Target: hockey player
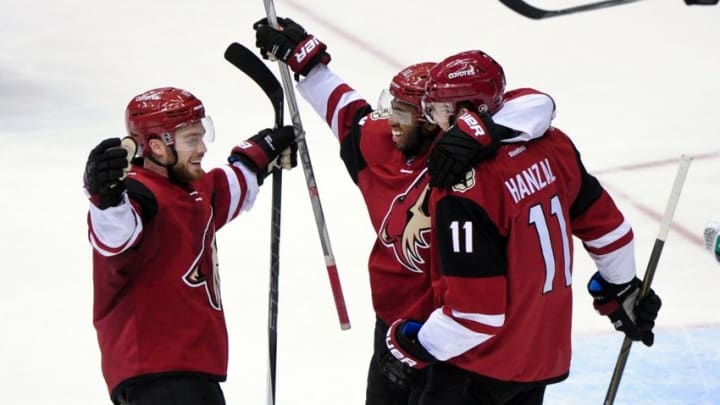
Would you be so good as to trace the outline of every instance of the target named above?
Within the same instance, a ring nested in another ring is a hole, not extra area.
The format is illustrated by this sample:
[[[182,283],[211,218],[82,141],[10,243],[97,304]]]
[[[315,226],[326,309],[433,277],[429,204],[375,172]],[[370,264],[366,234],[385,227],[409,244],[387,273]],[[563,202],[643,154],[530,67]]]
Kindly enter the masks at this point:
[[[294,144],[294,128],[287,126],[274,130],[264,129],[232,149],[227,165],[204,172],[201,166],[207,143],[213,139],[213,126],[200,100],[187,91],[170,87],[150,90],[132,98],[126,109],[127,134],[137,143],[138,151],[123,149],[119,138],[106,139],[91,151],[85,168],[84,183],[91,202],[88,215],[89,239],[93,249],[94,321],[102,358],[102,369],[113,403],[126,405],[199,404],[217,405],[225,403],[219,382],[226,379],[228,356],[227,333],[221,299],[215,238],[216,231],[252,206],[270,164],[280,152]],[[128,156],[138,157],[128,167]],[[288,168],[294,164],[290,158],[284,165]]]
[[[707,222],[704,231],[704,237],[705,241],[706,249],[713,253],[716,261],[720,263],[720,218],[713,218]]]
[[[571,349],[571,293],[573,246],[570,235],[579,237],[598,268],[588,285],[596,310],[610,318],[615,328],[633,340],[652,346],[654,322],[661,304],[659,297],[652,291],[635,305],[641,284],[636,275],[632,229],[611,198],[596,179],[585,170],[578,151],[562,131],[552,127],[543,137],[526,142],[502,144],[494,155],[475,166],[465,182],[446,189],[434,188],[430,196],[432,258],[431,275],[438,305],[424,323],[401,318],[392,323],[388,333],[388,349],[406,366],[416,368],[431,367],[421,401],[423,405],[456,404],[508,404],[525,405],[542,404],[546,385],[564,380],[569,372]],[[467,51],[447,58],[432,69],[424,101],[429,120],[436,122],[449,133],[475,133],[478,138],[488,137],[476,128],[478,111],[487,111],[492,114],[506,102],[503,92],[505,79],[502,67],[483,51]]]
[[[265,57],[272,56],[287,63],[297,76],[299,92],[327,122],[340,144],[340,154],[350,176],[362,193],[377,238],[370,254],[368,266],[373,305],[376,315],[374,350],[368,374],[366,404],[414,404],[422,380],[416,371],[398,363],[384,347],[388,324],[399,317],[425,319],[433,307],[429,276],[429,220],[427,202],[429,192],[426,162],[430,148],[438,133],[438,127],[422,116],[421,100],[432,63],[419,63],[407,67],[393,77],[376,110],[352,88],[326,66],[330,59],[325,46],[292,20],[279,18],[282,32],[269,27],[264,19],[254,25],[258,46]],[[554,112],[554,103],[548,96],[529,89],[523,89],[508,95],[505,108],[498,113],[496,121],[519,131],[512,131],[493,123],[489,116],[481,124],[494,136],[513,132],[513,136],[530,138],[542,135],[549,126]],[[471,166],[470,161],[484,154],[489,147],[478,142],[464,143],[462,150],[454,150],[451,141],[445,150],[443,164],[455,169],[444,180],[451,183],[461,181]]]

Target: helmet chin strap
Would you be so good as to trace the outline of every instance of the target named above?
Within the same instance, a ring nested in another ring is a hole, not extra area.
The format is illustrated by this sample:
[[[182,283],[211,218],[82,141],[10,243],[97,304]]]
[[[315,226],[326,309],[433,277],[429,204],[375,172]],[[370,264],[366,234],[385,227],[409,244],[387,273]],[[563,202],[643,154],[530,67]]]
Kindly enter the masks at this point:
[[[158,160],[151,154],[148,155],[147,158],[154,163],[159,166],[166,167],[171,167],[175,165],[178,161],[178,157],[177,152],[173,146],[170,147],[174,157],[174,161],[171,163],[165,163],[161,162]]]
[[[183,184],[187,183],[187,181],[182,179],[176,175],[173,169],[173,167],[178,161],[178,154],[173,144],[170,148],[173,154],[174,158],[174,163],[165,165],[168,174],[168,178],[172,181],[179,184]]]
[[[169,178],[177,183],[180,179],[174,174],[173,167],[179,160],[177,152],[173,144],[169,148],[171,151],[174,158],[173,162],[169,163],[164,163],[159,161],[156,157],[151,154],[148,155],[147,158],[158,166],[165,167]]]

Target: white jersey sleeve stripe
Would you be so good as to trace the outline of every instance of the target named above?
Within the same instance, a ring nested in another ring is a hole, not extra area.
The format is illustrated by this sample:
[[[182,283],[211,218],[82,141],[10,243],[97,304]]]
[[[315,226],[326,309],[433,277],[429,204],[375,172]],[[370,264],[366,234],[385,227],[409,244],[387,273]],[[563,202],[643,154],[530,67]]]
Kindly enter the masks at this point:
[[[239,206],[242,193],[240,183],[234,170],[229,166],[220,166],[225,175],[228,185],[230,197],[230,201],[228,205],[228,211],[225,217],[227,222],[229,222],[239,214]]]
[[[607,254],[601,255],[596,255],[588,252],[595,263],[599,272],[606,281],[615,284],[620,284],[628,282],[634,278],[636,273],[636,267],[634,251],[634,239],[622,247]]]
[[[493,335],[475,332],[467,328],[450,317],[445,315],[442,308],[438,308],[430,315],[428,319],[421,328],[418,335],[418,339],[422,346],[431,354],[440,361],[444,361],[457,356],[490,339]]]
[[[353,90],[343,95],[335,105],[328,105],[331,96],[334,90],[345,83],[341,78],[334,73],[325,65],[319,64],[303,79],[298,83],[297,88],[302,97],[306,100],[321,117],[329,117],[327,123],[331,128],[335,136],[338,137],[338,128],[337,119],[339,111],[345,106],[354,101],[363,99],[357,92]],[[332,107],[333,111],[327,111]]]
[[[240,162],[234,162],[233,166],[239,169],[243,174],[247,188],[245,197],[240,207],[240,211],[247,211],[251,209],[259,192],[259,187],[256,173],[248,168]],[[231,205],[230,212],[237,216],[239,213],[236,208],[231,207],[237,207],[238,202],[234,198],[239,199],[241,195],[240,184],[233,170],[228,166],[224,166],[222,167],[225,172],[229,182],[231,195],[233,196]],[[228,221],[232,218],[228,215]]]
[[[599,238],[592,240],[582,242],[590,248],[599,249],[611,244],[625,236],[629,232],[631,231],[631,227],[628,221],[624,220],[616,229],[615,229]]]
[[[363,99],[357,91],[353,90],[353,91],[343,94],[343,95],[338,102],[332,115],[332,118],[330,124],[332,130],[336,137],[339,137],[339,131],[338,120],[339,112],[346,106],[355,101]]]
[[[94,249],[104,256],[113,256],[123,252],[133,245],[141,234],[143,230],[142,220],[130,202],[127,194],[124,194],[122,203],[117,206],[107,208],[103,210],[90,203],[89,215],[90,217],[90,242]]]
[[[494,327],[503,327],[505,319],[505,314],[490,315],[492,314],[486,314],[468,313],[457,311],[453,309],[452,312],[453,317],[460,319],[464,319]]]
[[[319,64],[303,79],[297,84],[297,88],[302,97],[311,105],[318,115],[322,117],[327,117],[328,103],[331,94],[336,88],[344,83],[342,79],[336,75],[323,64]]]

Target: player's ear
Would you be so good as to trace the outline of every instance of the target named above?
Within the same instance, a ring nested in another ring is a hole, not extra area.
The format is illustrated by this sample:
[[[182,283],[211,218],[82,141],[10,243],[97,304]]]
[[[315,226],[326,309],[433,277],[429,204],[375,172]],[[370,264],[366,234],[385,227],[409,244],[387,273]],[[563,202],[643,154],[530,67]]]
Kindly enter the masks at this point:
[[[150,139],[148,143],[150,148],[150,152],[156,155],[163,155],[165,150],[165,145],[160,139],[154,138]]]

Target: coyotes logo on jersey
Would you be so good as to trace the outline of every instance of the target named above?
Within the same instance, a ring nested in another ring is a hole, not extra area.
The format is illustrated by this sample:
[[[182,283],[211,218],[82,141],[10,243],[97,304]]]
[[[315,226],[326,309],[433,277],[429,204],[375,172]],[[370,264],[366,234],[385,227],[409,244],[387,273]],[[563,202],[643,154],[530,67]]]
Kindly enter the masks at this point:
[[[392,249],[398,262],[411,271],[419,273],[423,272],[421,265],[425,263],[424,255],[429,253],[429,244],[425,238],[430,231],[430,219],[428,210],[429,204],[429,176],[426,168],[416,178],[405,192],[396,196],[392,202],[383,220],[379,234],[380,239],[384,246]]]
[[[220,283],[218,267],[216,241],[214,235],[211,244],[211,255],[207,256],[203,256],[202,250],[199,256],[200,262],[195,264],[183,277],[184,282],[191,287],[204,287],[210,306],[216,310],[221,310],[222,306],[220,292]]]

